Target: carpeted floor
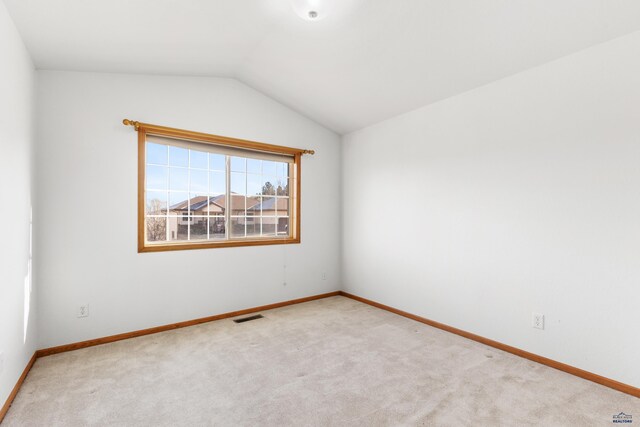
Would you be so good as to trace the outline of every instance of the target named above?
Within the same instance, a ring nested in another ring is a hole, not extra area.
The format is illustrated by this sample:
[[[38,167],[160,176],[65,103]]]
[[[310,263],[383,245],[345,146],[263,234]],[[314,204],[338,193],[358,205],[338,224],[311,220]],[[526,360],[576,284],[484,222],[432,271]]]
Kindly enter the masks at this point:
[[[263,312],[265,318],[240,324],[225,320],[37,359],[2,426],[67,426],[108,425],[145,426],[332,425],[525,426],[571,426],[612,425],[612,415],[624,412],[640,420],[640,400],[561,372],[343,297],[335,297]]]

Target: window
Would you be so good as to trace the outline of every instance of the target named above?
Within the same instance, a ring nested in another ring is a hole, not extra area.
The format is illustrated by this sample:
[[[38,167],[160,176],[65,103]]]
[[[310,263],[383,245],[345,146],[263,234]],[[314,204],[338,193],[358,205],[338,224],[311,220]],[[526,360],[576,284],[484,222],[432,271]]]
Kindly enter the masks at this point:
[[[308,151],[174,129],[134,122],[136,126],[139,133],[139,219],[138,244],[140,252],[234,246],[300,243],[300,156]]]

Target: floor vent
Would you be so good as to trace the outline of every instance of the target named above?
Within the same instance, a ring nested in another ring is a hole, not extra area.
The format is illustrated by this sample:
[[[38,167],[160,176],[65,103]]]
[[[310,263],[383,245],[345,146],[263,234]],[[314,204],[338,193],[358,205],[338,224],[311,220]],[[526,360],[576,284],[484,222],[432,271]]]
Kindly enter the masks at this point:
[[[257,315],[255,315],[237,319],[232,320],[236,323],[242,323],[258,319],[263,318],[263,316],[259,314]]]

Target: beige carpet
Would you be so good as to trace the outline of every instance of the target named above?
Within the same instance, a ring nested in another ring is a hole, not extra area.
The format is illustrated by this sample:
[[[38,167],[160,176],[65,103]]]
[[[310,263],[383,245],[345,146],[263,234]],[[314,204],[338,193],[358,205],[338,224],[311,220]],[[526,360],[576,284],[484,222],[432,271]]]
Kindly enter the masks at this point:
[[[524,426],[570,426],[613,425],[611,416],[622,411],[634,416],[633,424],[640,423],[640,400],[595,384],[343,297],[335,297],[264,312],[265,318],[241,324],[225,320],[42,358],[35,363],[2,426],[51,426],[124,425],[141,426],[335,425]]]

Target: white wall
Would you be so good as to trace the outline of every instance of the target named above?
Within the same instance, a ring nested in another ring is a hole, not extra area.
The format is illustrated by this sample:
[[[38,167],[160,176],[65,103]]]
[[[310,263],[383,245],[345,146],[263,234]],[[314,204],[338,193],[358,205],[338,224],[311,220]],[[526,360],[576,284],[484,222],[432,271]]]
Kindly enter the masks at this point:
[[[636,386],[640,386],[640,342],[637,338],[640,318],[640,32],[627,36],[347,135],[343,147],[343,266],[346,291]],[[547,325],[544,331],[531,328],[532,311],[545,313]]]
[[[32,198],[32,173],[31,160],[33,133],[33,102],[35,75],[33,64],[13,23],[4,5],[0,3],[0,225],[0,339],[0,407],[3,405],[36,348],[35,302],[29,265],[30,261],[30,218]]]
[[[333,291],[339,289],[340,226],[340,141],[337,135],[236,81],[228,79],[38,71],[38,139],[36,156],[38,196],[36,229],[38,253],[43,255],[37,273],[42,278],[39,308],[40,348],[73,342]],[[304,156],[302,164],[302,244],[213,249],[138,254],[136,241],[137,165],[137,133],[121,124],[123,118],[269,143],[316,149],[316,156]],[[90,317],[76,318],[77,305],[87,302],[90,306]],[[323,271],[327,273],[327,280],[320,278]]]

